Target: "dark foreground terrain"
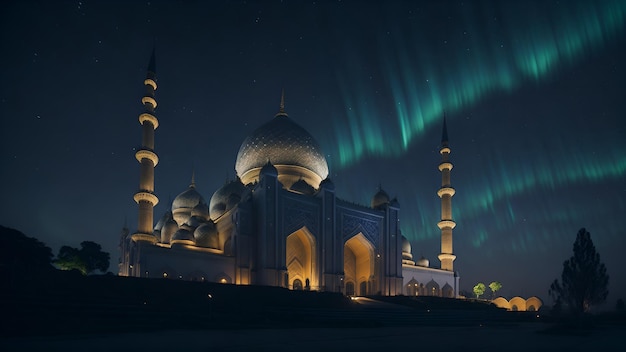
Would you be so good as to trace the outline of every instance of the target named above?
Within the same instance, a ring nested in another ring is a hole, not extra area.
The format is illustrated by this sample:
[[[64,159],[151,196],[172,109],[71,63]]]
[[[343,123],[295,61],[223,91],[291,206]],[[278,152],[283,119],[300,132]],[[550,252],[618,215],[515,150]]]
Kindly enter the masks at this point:
[[[620,350],[625,328],[623,317],[596,320],[593,325],[582,328],[560,328],[540,313],[506,312],[483,302],[426,297],[364,297],[352,300],[340,294],[288,290],[276,287],[242,286],[157,279],[141,279],[112,276],[83,276],[68,272],[54,271],[42,278],[11,281],[2,294],[2,330],[0,338],[0,351],[44,350],[49,351],[108,351],[139,350],[162,351],[176,350],[193,351],[235,351],[251,349],[279,351],[350,350],[462,348],[466,350],[482,350],[497,349],[510,351],[549,350],[587,351],[602,348],[606,350]]]

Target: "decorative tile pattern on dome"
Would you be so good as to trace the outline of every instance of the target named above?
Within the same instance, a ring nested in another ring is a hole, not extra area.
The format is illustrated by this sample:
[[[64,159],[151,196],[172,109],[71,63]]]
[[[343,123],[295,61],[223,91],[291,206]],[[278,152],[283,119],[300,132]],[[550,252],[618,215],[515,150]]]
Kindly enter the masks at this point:
[[[316,173],[324,180],[328,174],[328,165],[319,145],[311,135],[303,128],[285,116],[278,116],[260,127],[244,140],[238,154],[235,168],[239,176],[252,169],[263,166],[269,161],[275,165],[295,165],[304,167]]]

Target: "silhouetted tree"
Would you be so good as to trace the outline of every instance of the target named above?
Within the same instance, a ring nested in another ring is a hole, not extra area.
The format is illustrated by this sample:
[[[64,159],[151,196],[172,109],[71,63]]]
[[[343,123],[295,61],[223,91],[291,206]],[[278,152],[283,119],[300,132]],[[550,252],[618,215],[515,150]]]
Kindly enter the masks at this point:
[[[0,226],[0,259],[2,264],[6,265],[14,262],[27,264],[32,267],[51,269],[52,250],[43,243],[35,238],[29,237],[17,230],[8,227]]]
[[[571,312],[578,314],[588,312],[591,306],[604,302],[608,295],[608,287],[609,277],[604,264],[600,262],[600,257],[596,250],[590,237],[590,233],[584,228],[580,228],[573,246],[574,255],[563,263],[563,270],[560,283],[556,278],[550,287],[549,293],[555,301],[561,302],[568,306]]]
[[[87,275],[87,270],[86,265],[82,258],[81,259],[80,250],[76,248],[68,246],[62,246],[59,250],[57,257],[54,262],[57,266],[63,270],[79,270],[83,275]]]
[[[103,251],[100,245],[94,242],[89,241],[85,241],[81,243],[81,256],[85,263],[87,270],[87,274],[98,270],[103,273],[107,272],[110,262],[110,257],[109,253]]]
[[[63,270],[79,270],[84,276],[98,270],[105,273],[108,268],[110,263],[110,256],[108,252],[103,252],[100,245],[91,241],[85,241],[81,243],[81,249],[65,246],[60,248],[57,258],[54,262]]]
[[[502,288],[502,284],[501,283],[497,281],[494,281],[489,284],[489,288],[491,289],[492,293],[492,299],[495,299],[495,293]]]
[[[0,276],[3,282],[7,282],[10,290],[15,289],[18,285],[23,287],[24,282],[34,283],[39,278],[46,276],[49,272],[55,270],[51,264],[52,256],[52,250],[42,242],[34,238],[28,236],[17,230],[8,227],[0,226]]]
[[[486,287],[484,283],[479,283],[473,287],[473,291],[476,296],[476,298],[478,298],[482,295],[483,295],[486,289]]]

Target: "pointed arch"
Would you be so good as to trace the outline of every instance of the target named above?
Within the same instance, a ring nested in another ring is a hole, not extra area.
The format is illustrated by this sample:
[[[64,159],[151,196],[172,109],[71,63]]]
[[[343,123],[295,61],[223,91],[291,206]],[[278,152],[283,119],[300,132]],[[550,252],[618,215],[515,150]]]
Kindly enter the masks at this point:
[[[319,285],[318,283],[316,249],[316,240],[306,227],[303,227],[287,236],[285,248],[286,252],[285,257],[288,277],[291,282],[290,286],[294,289],[294,281],[299,279],[301,283],[309,282],[307,289],[317,289]]]
[[[361,232],[346,241],[344,245],[344,267],[345,283],[353,282],[358,295],[367,295],[372,288],[371,278],[374,276],[374,246]]]
[[[450,285],[447,283],[442,287],[441,292],[441,296],[443,297],[450,298],[454,298],[454,290],[451,285]]]
[[[420,295],[419,289],[420,287],[419,282],[414,278],[413,278],[406,284],[405,289],[405,294],[408,296],[416,296]]]
[[[426,285],[426,295],[431,296],[440,296],[440,288],[439,284],[432,279]]]

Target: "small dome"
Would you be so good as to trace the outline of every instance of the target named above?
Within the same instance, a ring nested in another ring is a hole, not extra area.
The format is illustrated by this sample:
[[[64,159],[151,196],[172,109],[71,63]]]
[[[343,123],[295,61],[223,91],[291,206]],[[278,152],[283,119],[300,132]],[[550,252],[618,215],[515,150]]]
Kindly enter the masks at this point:
[[[385,205],[389,204],[390,200],[390,199],[387,193],[381,188],[380,187],[378,191],[373,197],[371,203],[371,207],[375,209],[377,209]]]
[[[402,236],[402,259],[408,260],[412,260],[411,245],[409,240],[404,236]]]
[[[170,243],[170,241],[172,237],[178,230],[179,229],[178,225],[173,219],[170,214],[170,216],[166,221],[161,230],[161,243],[165,243],[166,244]]]
[[[181,227],[189,229],[189,230],[197,228],[200,225],[206,222],[207,221],[203,218],[195,216],[191,216],[183,226],[181,226]]]
[[[189,221],[193,209],[199,204],[206,203],[203,198],[195,188],[195,184],[192,178],[192,182],[188,189],[178,195],[174,200],[172,204],[172,211],[174,220],[181,226]]]
[[[199,226],[194,232],[195,242],[197,246],[219,249],[219,238],[217,230],[214,223],[210,221]]]
[[[186,229],[182,228],[180,228],[172,237],[169,243],[173,246],[177,244],[186,245],[193,245],[195,244],[195,240],[192,232]]]
[[[310,185],[303,179],[301,179],[296,182],[290,187],[290,190],[295,192],[308,195],[312,195],[315,193],[315,189]]]
[[[206,203],[202,202],[200,202],[193,208],[191,212],[191,216],[194,217],[200,218],[205,220],[208,219],[209,215],[209,209]]]
[[[417,267],[418,266],[425,267],[429,267],[429,260],[423,256],[416,262]]]
[[[193,182],[188,189],[178,195],[174,200],[172,204],[172,211],[183,208],[192,209],[200,203],[206,203],[203,198],[200,194],[196,189]]]
[[[166,211],[156,224],[154,228],[155,231],[158,230],[160,231],[164,225],[167,220],[172,217],[172,215],[171,211]]]
[[[220,217],[227,211],[233,208],[242,198],[242,194],[246,191],[246,187],[242,184],[238,178],[227,183],[215,192],[211,198],[209,207],[210,213],[209,211],[210,218],[214,220]]]

